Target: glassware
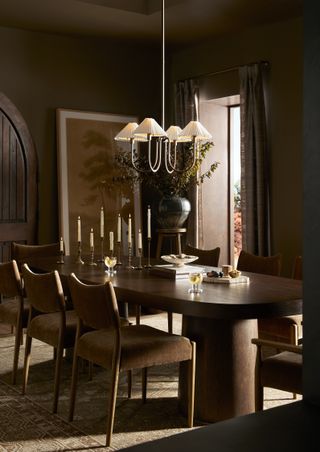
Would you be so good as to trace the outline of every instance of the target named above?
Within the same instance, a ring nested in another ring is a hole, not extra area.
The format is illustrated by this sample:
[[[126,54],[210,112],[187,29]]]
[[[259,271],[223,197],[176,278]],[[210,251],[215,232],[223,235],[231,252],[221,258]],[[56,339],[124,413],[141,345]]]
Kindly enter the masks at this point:
[[[192,286],[188,291],[188,293],[195,294],[199,294],[203,292],[203,290],[200,286],[201,282],[202,284],[203,277],[203,273],[201,272],[191,272],[189,275],[189,281],[192,285]]]
[[[107,274],[108,272],[109,276],[113,276],[116,272],[116,270],[114,270],[114,268],[117,262],[117,258],[114,256],[106,256],[104,260],[105,264],[107,267],[108,268],[106,272]]]

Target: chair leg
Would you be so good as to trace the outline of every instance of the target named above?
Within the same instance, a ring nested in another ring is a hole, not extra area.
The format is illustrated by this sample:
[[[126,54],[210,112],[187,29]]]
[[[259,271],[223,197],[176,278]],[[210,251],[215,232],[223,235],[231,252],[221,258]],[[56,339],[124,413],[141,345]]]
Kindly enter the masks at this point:
[[[173,316],[172,312],[167,312],[168,324],[168,331],[171,335],[173,332]]]
[[[260,376],[262,361],[261,355],[262,351],[260,346],[257,346],[255,370],[255,411],[259,411],[263,410],[263,406],[264,394],[263,387],[260,382],[261,382],[261,378]]]
[[[196,362],[196,343],[192,341],[191,343],[192,347],[192,355],[191,359],[189,363],[188,390],[189,388],[188,395],[188,427],[192,428],[194,423],[194,411],[195,389],[195,384]]]
[[[16,383],[17,377],[17,373],[19,354],[20,348],[22,335],[23,331],[22,330],[21,325],[17,324],[15,332],[16,332],[15,337],[14,357],[13,366],[12,380],[12,384],[15,385]]]
[[[127,378],[128,394],[128,399],[131,399],[132,395],[132,370],[128,370],[127,373]]]
[[[56,364],[55,368],[54,389],[53,411],[53,413],[57,413],[59,395],[60,383],[61,370],[62,366],[63,352],[63,348],[62,344],[59,344],[57,351]]]
[[[23,375],[22,392],[23,396],[26,392],[26,388],[28,379],[30,360],[31,349],[32,343],[32,337],[30,337],[27,332],[26,341],[25,351],[24,366]]]
[[[142,399],[143,403],[146,403],[147,397],[147,374],[148,368],[143,368],[142,371]]]
[[[119,364],[115,364],[112,368],[111,387],[110,392],[108,412],[107,421],[106,444],[107,447],[110,446],[112,436],[114,421],[116,402],[116,398],[117,394],[119,377]]]
[[[76,395],[77,384],[78,374],[79,357],[75,355],[74,355],[73,359],[72,374],[71,390],[70,397],[69,416],[68,418],[69,422],[73,421],[75,405]]]

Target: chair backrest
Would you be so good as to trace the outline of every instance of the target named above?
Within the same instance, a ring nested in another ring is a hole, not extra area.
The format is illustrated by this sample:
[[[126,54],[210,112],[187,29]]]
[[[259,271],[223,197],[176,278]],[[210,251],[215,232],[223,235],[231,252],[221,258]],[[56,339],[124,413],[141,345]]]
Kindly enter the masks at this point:
[[[198,256],[200,258],[194,263],[198,264],[211,266],[216,267],[219,265],[220,250],[220,246],[213,249],[207,250],[203,250],[186,245],[185,248],[185,254]]]
[[[56,270],[48,273],[37,274],[31,271],[27,264],[23,264],[22,269],[22,273],[27,297],[31,306],[41,313],[51,313],[65,310],[64,294],[60,278],[58,273]]]
[[[119,330],[120,324],[117,301],[113,286],[111,282],[107,282],[101,285],[88,285],[83,283],[72,273],[69,277],[69,285],[74,308],[78,316],[85,325],[95,329],[113,328]]]
[[[58,256],[59,254],[60,246],[59,242],[55,243],[48,244],[42,245],[29,245],[12,242],[11,249],[11,253],[12,259],[15,259],[18,263],[19,267],[25,262],[27,258],[34,257],[41,257]]]
[[[292,276],[293,279],[302,280],[303,276],[303,269],[302,260],[302,256],[296,256],[294,262]]]
[[[1,296],[12,297],[17,297],[22,296],[22,288],[21,279],[18,267],[16,261],[12,259],[12,261],[0,264],[0,292]]]
[[[270,275],[275,276],[279,276],[281,268],[281,254],[277,254],[273,256],[265,257],[261,256],[257,256],[242,250],[239,256],[237,267],[238,270],[251,272]]]

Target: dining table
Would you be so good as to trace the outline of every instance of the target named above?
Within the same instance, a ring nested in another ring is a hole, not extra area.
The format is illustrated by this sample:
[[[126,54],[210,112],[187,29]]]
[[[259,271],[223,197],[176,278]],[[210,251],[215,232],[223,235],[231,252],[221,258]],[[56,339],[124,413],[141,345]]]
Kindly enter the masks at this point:
[[[255,410],[254,395],[254,383],[256,350],[250,339],[257,337],[257,319],[302,314],[302,282],[289,278],[242,272],[249,282],[234,284],[202,283],[203,292],[199,294],[189,294],[190,284],[188,279],[171,279],[154,274],[150,268],[136,269],[128,269],[126,265],[116,266],[117,272],[111,279],[119,302],[144,306],[170,312],[182,314],[182,334],[196,342],[196,376],[195,417],[198,421],[211,423],[250,413]],[[45,272],[57,270],[66,287],[68,274],[74,273],[82,281],[89,284],[100,284],[110,280],[103,263],[93,265],[76,263],[76,258],[72,256],[64,256],[64,263],[57,263],[57,258],[29,258],[28,263],[34,271]],[[179,406],[182,412],[187,413],[187,395],[188,373],[186,363],[181,363],[179,370]],[[205,271],[213,270],[211,267],[199,266]]]

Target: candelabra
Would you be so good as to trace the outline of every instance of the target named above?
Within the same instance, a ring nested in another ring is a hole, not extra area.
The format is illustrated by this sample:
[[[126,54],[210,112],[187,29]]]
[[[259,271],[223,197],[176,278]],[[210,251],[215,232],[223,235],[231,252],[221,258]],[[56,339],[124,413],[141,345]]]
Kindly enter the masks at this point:
[[[65,251],[61,250],[59,252],[59,259],[57,261],[58,264],[64,264],[64,252]]]
[[[132,245],[130,242],[128,245],[128,264],[126,268],[129,269],[133,269],[134,267],[132,265]]]
[[[94,263],[94,248],[92,245],[90,248],[90,260],[88,264],[89,265],[93,266],[96,265],[97,265],[95,261]]]
[[[117,241],[117,265],[122,265],[121,258],[121,241]]]
[[[145,268],[150,268],[152,267],[150,262],[151,246],[151,237],[148,237],[147,241],[148,241],[147,259],[147,265],[146,263]]]
[[[104,260],[104,237],[99,238],[101,239],[101,258],[96,261],[98,262],[102,262],[103,264]]]
[[[137,270],[141,270],[143,269],[142,262],[142,248],[139,248],[138,251],[138,266],[134,268]]]
[[[78,254],[76,262],[78,264],[84,264],[84,261],[82,260],[81,253],[81,241],[78,241]]]

